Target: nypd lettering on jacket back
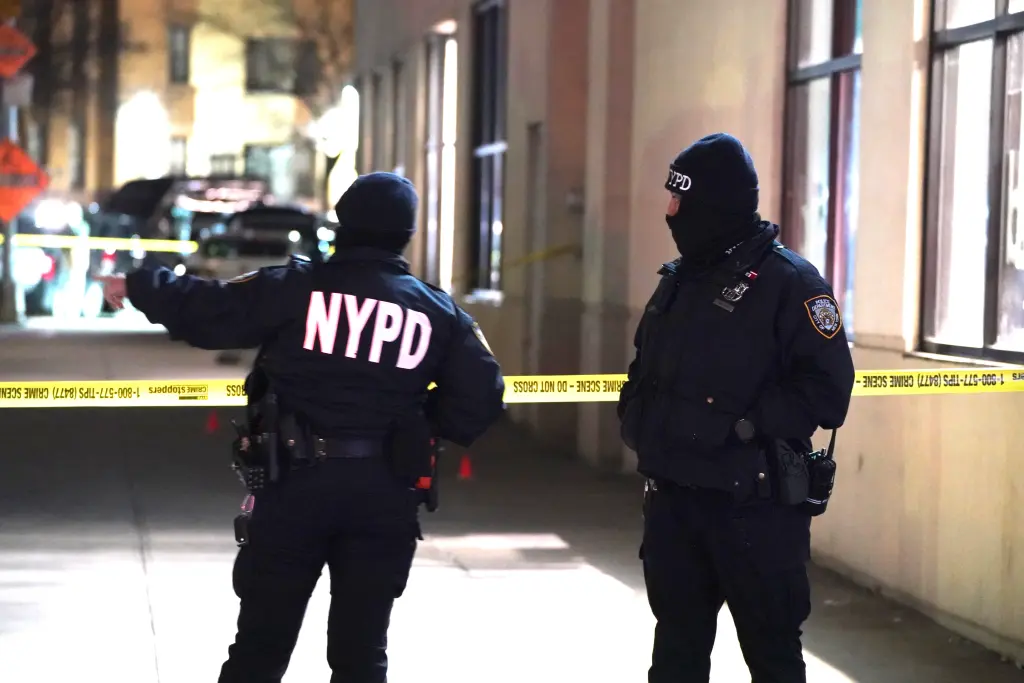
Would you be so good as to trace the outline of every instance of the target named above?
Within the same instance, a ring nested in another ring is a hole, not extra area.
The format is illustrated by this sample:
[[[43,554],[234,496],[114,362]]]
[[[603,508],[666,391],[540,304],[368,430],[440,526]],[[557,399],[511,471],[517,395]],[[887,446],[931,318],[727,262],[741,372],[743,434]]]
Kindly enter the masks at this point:
[[[348,331],[345,346],[345,357],[356,358],[361,356],[360,342],[371,317],[375,318],[368,351],[364,351],[366,359],[374,363],[380,362],[384,344],[400,341],[396,365],[400,369],[415,369],[423,360],[428,350],[432,329],[429,318],[421,312],[404,308],[394,303],[370,298],[361,299],[352,294],[330,293],[329,305],[322,291],[313,291],[311,295],[306,317],[306,332],[303,347],[307,350],[313,350],[318,337],[320,353],[333,354],[343,305],[345,310]]]

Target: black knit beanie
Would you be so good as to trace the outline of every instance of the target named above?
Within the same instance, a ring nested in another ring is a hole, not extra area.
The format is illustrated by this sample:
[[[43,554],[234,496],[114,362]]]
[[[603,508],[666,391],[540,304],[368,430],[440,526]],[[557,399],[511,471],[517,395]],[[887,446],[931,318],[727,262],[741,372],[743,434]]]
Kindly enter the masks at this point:
[[[376,172],[358,177],[340,198],[335,206],[339,227],[336,237],[336,247],[361,246],[378,248],[400,253],[405,249],[415,232],[418,206],[418,195],[412,183],[405,178],[392,173]]]

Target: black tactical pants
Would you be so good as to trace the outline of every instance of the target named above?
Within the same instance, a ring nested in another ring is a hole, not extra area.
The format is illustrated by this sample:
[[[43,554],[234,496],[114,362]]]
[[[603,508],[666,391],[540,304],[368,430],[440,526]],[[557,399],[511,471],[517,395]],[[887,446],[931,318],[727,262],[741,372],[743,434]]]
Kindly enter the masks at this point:
[[[645,505],[645,529],[641,553],[649,602],[657,623],[648,683],[709,683],[710,657],[716,635],[717,618],[723,603],[728,603],[753,683],[805,683],[806,677],[801,644],[801,625],[810,614],[810,593],[805,561],[809,559],[810,518],[770,501],[738,507],[729,493],[682,488],[660,484],[657,491],[649,492]]]
[[[416,493],[390,474],[385,460],[379,458],[333,459],[313,467],[289,472],[286,481],[257,495],[250,525],[250,543],[238,551],[232,581],[241,603],[237,634],[219,678],[220,683],[280,683],[289,663],[309,599],[325,564],[329,566],[331,585],[327,657],[332,670],[332,683],[385,683],[387,670],[386,639],[393,603],[405,590],[419,534]]]

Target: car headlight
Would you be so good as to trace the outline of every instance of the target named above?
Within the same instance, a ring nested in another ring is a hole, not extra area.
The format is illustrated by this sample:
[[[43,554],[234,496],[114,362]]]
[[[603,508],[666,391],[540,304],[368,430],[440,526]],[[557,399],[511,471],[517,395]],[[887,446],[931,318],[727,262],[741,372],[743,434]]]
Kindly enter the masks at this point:
[[[58,230],[67,225],[66,219],[68,214],[64,202],[54,199],[43,199],[37,204],[34,214],[34,222],[38,228],[45,230]]]
[[[40,247],[19,247],[14,251],[13,258],[12,278],[20,286],[26,289],[36,286],[49,271],[53,268],[54,262]]]

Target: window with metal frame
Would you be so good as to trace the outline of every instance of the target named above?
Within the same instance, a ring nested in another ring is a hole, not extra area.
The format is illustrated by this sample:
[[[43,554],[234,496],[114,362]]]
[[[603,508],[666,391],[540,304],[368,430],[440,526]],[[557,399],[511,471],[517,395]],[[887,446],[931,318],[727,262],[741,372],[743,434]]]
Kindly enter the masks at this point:
[[[443,46],[444,36],[429,35],[425,47],[425,65],[426,105],[424,139],[424,237],[422,241],[424,279],[432,284],[439,285],[439,238],[441,165],[440,161],[442,124],[442,91],[444,50]]]
[[[243,156],[244,164],[244,176],[270,181],[274,174],[274,166],[272,152],[280,145],[252,144],[245,144]]]
[[[237,155],[233,154],[215,154],[210,156],[210,174],[213,176],[234,176],[237,171]]]
[[[403,61],[395,60],[392,64],[392,114],[391,118],[392,126],[392,171],[400,175],[405,175],[405,168],[406,146],[407,142],[406,133],[407,120],[405,71]]]
[[[365,78],[360,76],[354,79],[353,83],[353,87],[359,95],[359,109],[357,118],[358,140],[358,144],[355,155],[355,170],[357,175],[361,175],[367,172],[366,169],[369,163],[365,160],[367,145],[366,135],[368,131],[368,127],[366,121],[369,106],[365,94]]]
[[[922,299],[922,349],[929,352],[1015,362],[1024,359],[1024,181],[1022,95],[1024,88],[1024,0],[936,0],[932,18],[932,52]]]
[[[447,291],[452,291],[456,282],[453,270],[456,207],[455,190],[457,170],[456,151],[457,140],[458,72],[458,42],[453,31],[430,34],[426,42],[425,67],[426,103],[423,158],[424,166],[424,201],[423,208],[424,232],[422,260],[424,276],[426,280]]]
[[[482,290],[500,290],[502,286],[502,237],[504,213],[503,201],[504,197],[505,153],[507,149],[506,113],[507,69],[507,12],[504,0],[487,0],[475,4],[473,14],[473,83],[472,98],[474,159],[471,189],[470,272],[470,287]]]
[[[246,144],[244,152],[244,174],[248,177],[260,178],[269,181],[271,191],[276,197],[287,200],[297,197],[313,197],[315,193],[315,150],[311,141],[304,140],[296,143],[268,144]]]
[[[170,141],[170,154],[169,173],[172,175],[185,175],[187,167],[187,138],[183,136],[173,136]]]
[[[386,118],[384,91],[384,80],[380,72],[374,72],[371,77],[371,105],[370,109],[371,145],[371,171],[383,171],[385,164],[384,152],[385,142],[384,137]]]
[[[70,122],[68,126],[67,151],[69,184],[71,190],[83,190],[86,186],[86,150],[84,133],[85,127],[83,120]]]
[[[786,110],[781,240],[813,263],[832,285],[849,335],[853,326],[854,260],[859,201],[859,145],[863,0],[790,0],[789,15]]]
[[[249,38],[246,42],[246,92],[251,93],[274,93],[307,96],[315,93],[319,84],[320,70],[316,41],[310,40],[299,40],[287,37],[267,37],[263,38]]]
[[[191,27],[182,25],[169,25],[168,33],[169,81],[173,84],[188,84],[190,79]]]
[[[291,170],[294,180],[294,190],[296,197],[313,198],[317,196],[316,177],[316,147],[312,140],[302,139],[293,143],[293,149],[291,161]]]

